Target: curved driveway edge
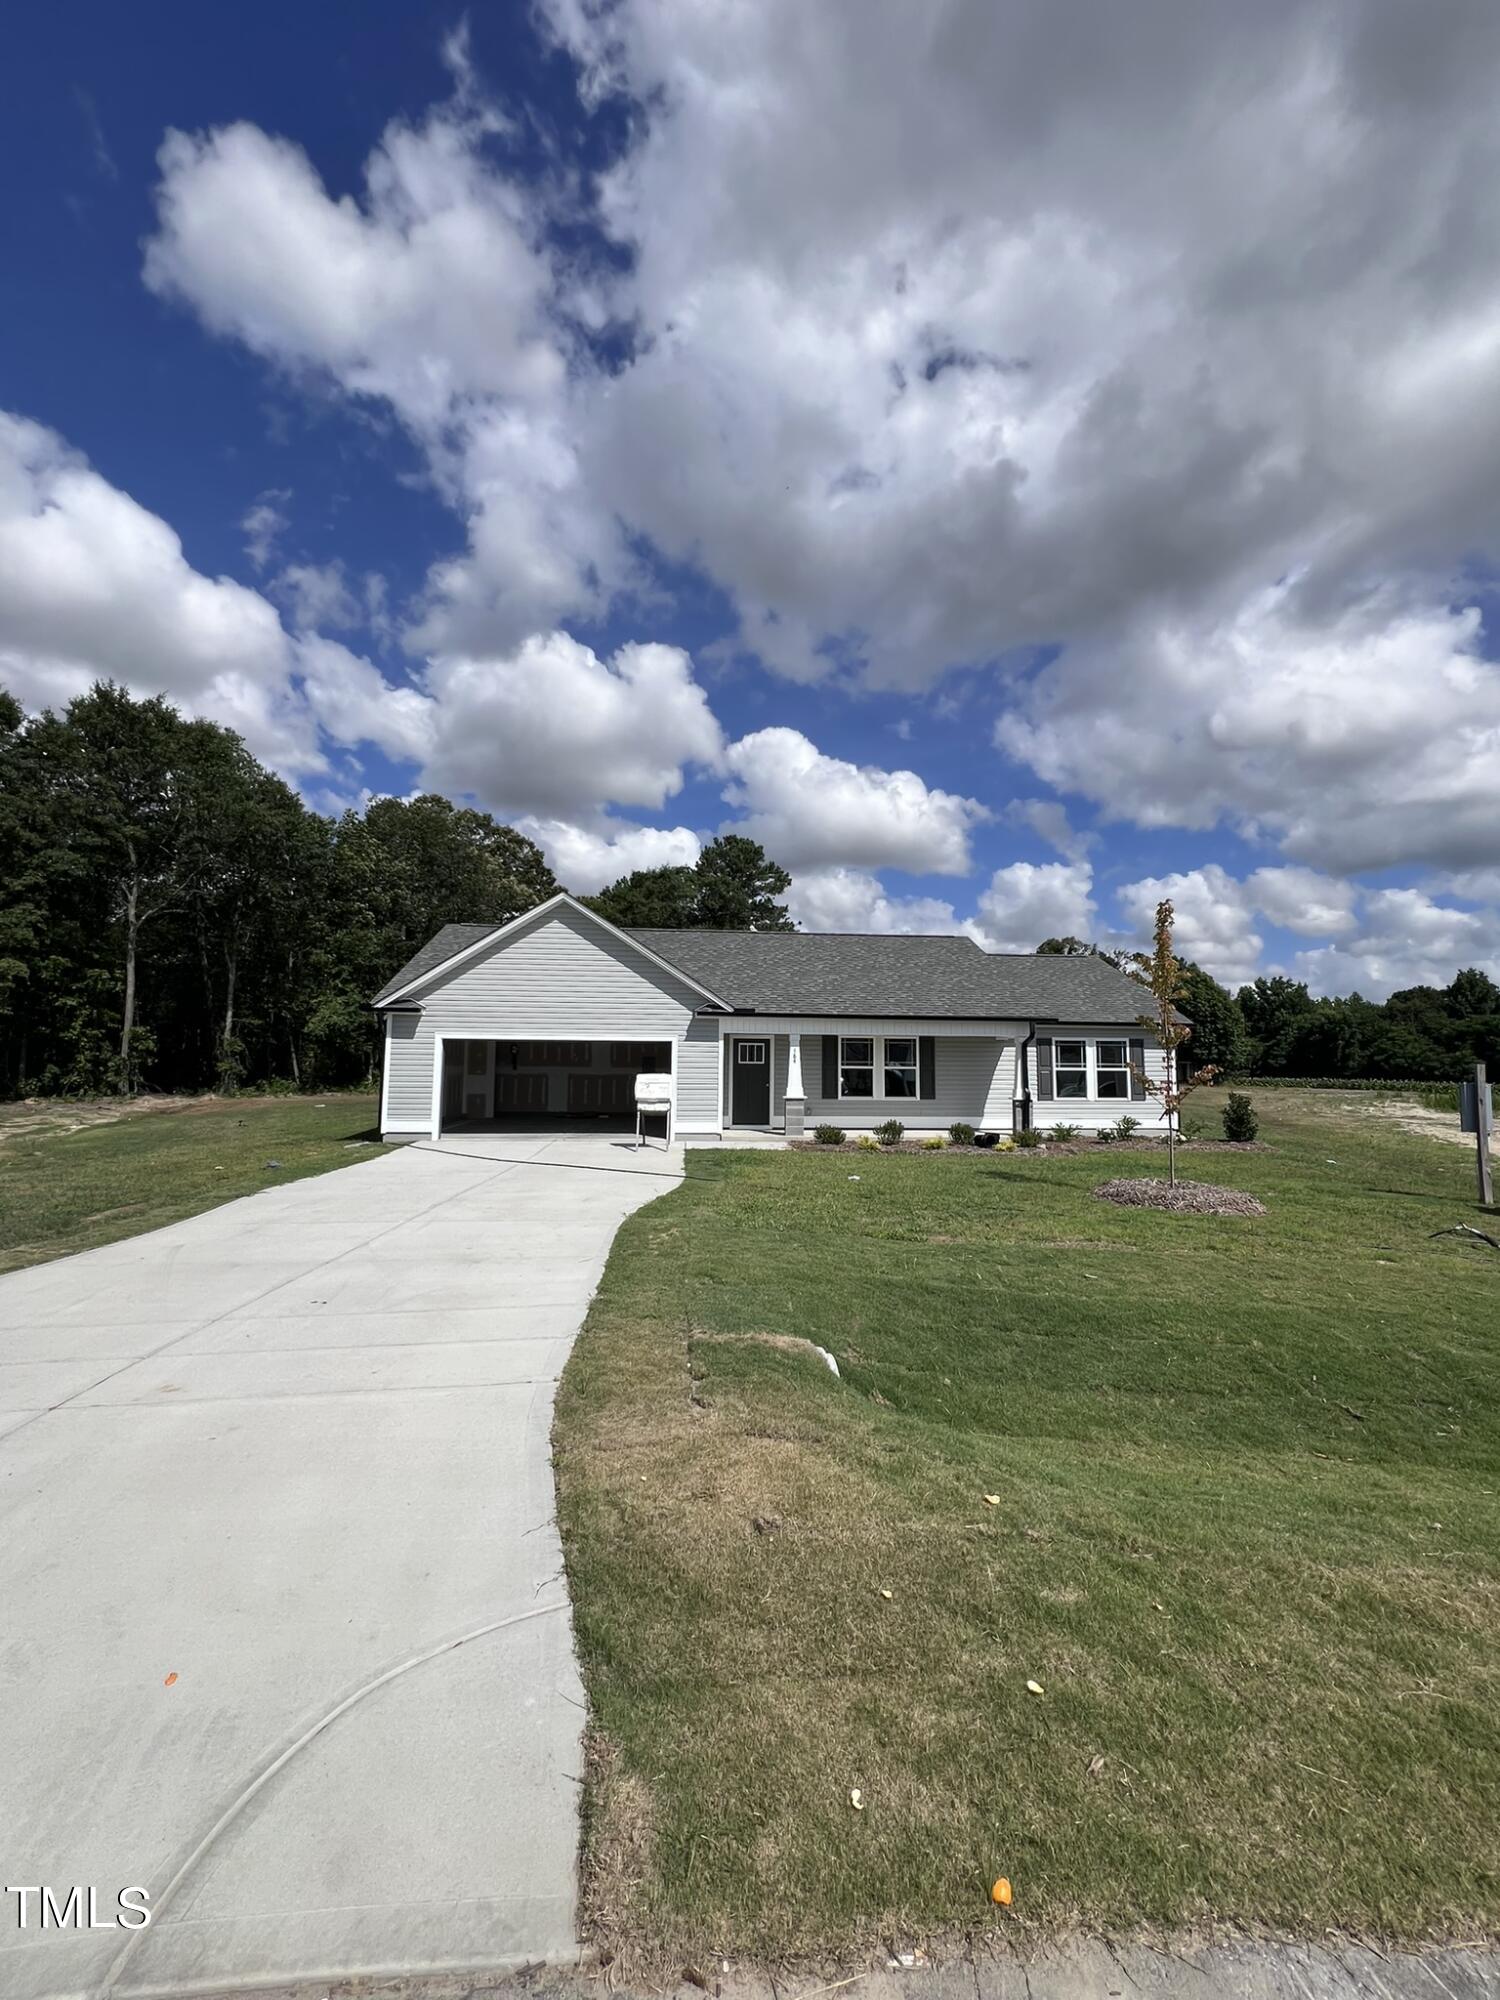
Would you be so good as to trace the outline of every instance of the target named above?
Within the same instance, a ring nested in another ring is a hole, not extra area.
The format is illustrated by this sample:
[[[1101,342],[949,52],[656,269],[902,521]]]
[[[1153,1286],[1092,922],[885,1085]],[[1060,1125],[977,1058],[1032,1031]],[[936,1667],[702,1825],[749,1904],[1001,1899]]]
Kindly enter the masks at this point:
[[[0,1988],[10,2000],[214,1991],[291,1981],[463,1971],[573,1960],[582,1704],[554,1513],[549,1441],[554,1388],[621,1219],[681,1178],[681,1155],[595,1136],[495,1137],[420,1146],[239,1201],[162,1230],[0,1279],[0,1883],[83,1891],[104,1926],[125,1887],[150,1891],[149,1928],[40,1928],[41,1896],[0,1901]]]

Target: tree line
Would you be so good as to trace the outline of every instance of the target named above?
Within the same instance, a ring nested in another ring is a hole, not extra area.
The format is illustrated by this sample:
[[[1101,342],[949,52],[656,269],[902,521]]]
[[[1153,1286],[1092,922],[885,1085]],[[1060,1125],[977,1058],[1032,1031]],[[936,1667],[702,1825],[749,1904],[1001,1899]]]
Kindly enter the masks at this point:
[[[537,844],[490,815],[434,795],[380,799],[332,818],[313,811],[229,730],[103,682],[58,712],[29,716],[0,688],[0,1096],[355,1085],[371,1078],[379,1047],[369,999],[445,922],[506,922],[560,888]],[[1446,988],[1413,987],[1378,1005],[1358,996],[1323,1000],[1286,977],[1262,978],[1232,994],[1195,964],[1184,965],[1181,1006],[1194,1022],[1191,1057],[1235,1074],[1451,1080],[1478,1058],[1500,1073],[1500,988],[1480,970],[1462,970]],[[791,879],[754,841],[731,833],[707,844],[696,865],[637,870],[583,901],[623,926],[794,929],[783,900]],[[1095,951],[1077,938],[1050,938],[1043,952]]]
[[[1233,993],[1195,963],[1181,963],[1179,1005],[1194,1027],[1186,1050],[1193,1066],[1213,1064],[1230,1076],[1427,1081],[1452,1081],[1467,1075],[1475,1061],[1485,1061],[1492,1075],[1500,1073],[1500,986],[1479,968],[1461,969],[1446,987],[1415,986],[1397,991],[1381,1004],[1359,996],[1313,997],[1306,984],[1284,976],[1260,977]],[[1047,939],[1038,949],[1045,953],[1097,953],[1132,971],[1131,959],[1070,937]]]
[[[503,922],[542,902],[560,888],[537,844],[487,814],[436,795],[380,799],[331,819],[312,810],[227,728],[183,717],[170,705],[102,682],[61,712],[30,716],[0,688],[0,1096],[355,1085],[372,1077],[378,1046],[370,998],[444,922]],[[590,900],[617,923],[791,928],[781,898],[790,881],[755,842],[731,834],[707,845],[696,867],[637,871]]]

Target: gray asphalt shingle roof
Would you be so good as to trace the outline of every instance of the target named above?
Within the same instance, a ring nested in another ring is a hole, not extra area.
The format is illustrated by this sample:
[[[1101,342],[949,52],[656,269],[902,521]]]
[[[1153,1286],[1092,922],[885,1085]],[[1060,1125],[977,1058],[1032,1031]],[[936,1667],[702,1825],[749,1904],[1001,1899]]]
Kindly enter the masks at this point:
[[[383,986],[374,998],[372,1005],[380,1006],[388,995],[399,991],[425,973],[434,969],[459,952],[494,932],[498,926],[491,924],[453,923],[444,926]]]
[[[640,928],[625,933],[737,1011],[768,1014],[928,1018],[1031,1019],[1060,1022],[1132,1023],[1150,1007],[1150,994],[1102,958],[991,954],[966,937],[898,934],[787,933]],[[497,929],[487,924],[450,924],[442,928],[380,991],[375,1006]]]
[[[911,934],[854,934],[632,929],[627,933],[739,1010],[770,1014],[997,1018],[1116,1023],[1133,1022],[1150,1007],[1150,994],[1102,958],[992,954],[969,938]]]

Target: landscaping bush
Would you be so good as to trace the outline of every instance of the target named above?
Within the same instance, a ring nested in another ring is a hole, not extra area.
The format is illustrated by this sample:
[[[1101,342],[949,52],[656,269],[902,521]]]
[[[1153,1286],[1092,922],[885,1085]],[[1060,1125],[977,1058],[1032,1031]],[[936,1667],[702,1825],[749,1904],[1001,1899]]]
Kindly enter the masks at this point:
[[[855,1143],[861,1150],[878,1150],[878,1142],[870,1133],[861,1133],[857,1138]]]
[[[814,1137],[817,1144],[828,1146],[838,1146],[844,1143],[846,1136],[845,1130],[834,1125],[825,1123],[815,1126]]]
[[[1031,1127],[1017,1131],[1014,1136],[1014,1142],[1016,1146],[1025,1149],[1034,1149],[1042,1143],[1041,1133]]]
[[[1226,1140],[1235,1143],[1247,1143],[1255,1140],[1258,1134],[1258,1120],[1251,1098],[1243,1092],[1231,1091],[1221,1113],[1224,1136]]]
[[[1048,1136],[1053,1142],[1062,1143],[1068,1143],[1078,1138],[1080,1130],[1078,1126],[1064,1122],[1060,1122],[1053,1125]]]
[[[940,1135],[930,1135],[922,1141],[923,1150],[941,1150],[947,1148],[948,1140]]]
[[[875,1137],[880,1145],[893,1147],[899,1144],[904,1134],[905,1128],[902,1121],[893,1118],[883,1122],[874,1128]]]
[[[976,1130],[972,1125],[962,1122],[956,1122],[949,1126],[949,1138],[955,1146],[972,1146],[977,1138]]]

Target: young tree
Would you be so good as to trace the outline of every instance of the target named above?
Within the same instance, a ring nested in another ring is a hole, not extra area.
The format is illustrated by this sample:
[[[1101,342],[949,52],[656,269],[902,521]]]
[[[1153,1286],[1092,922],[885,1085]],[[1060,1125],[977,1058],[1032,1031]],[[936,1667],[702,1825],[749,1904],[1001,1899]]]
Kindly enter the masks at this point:
[[[1192,1026],[1178,1014],[1183,968],[1175,953],[1173,942],[1173,905],[1166,899],[1157,905],[1154,935],[1154,947],[1147,964],[1146,980],[1154,1002],[1153,1010],[1138,1017],[1140,1025],[1151,1032],[1165,1053],[1164,1077],[1157,1079],[1143,1067],[1133,1070],[1148,1094],[1162,1102],[1166,1118],[1170,1185],[1176,1186],[1175,1154],[1181,1105],[1192,1090],[1211,1080],[1218,1070],[1210,1063],[1189,1074],[1185,1061],[1179,1063],[1179,1053],[1192,1037]]]

